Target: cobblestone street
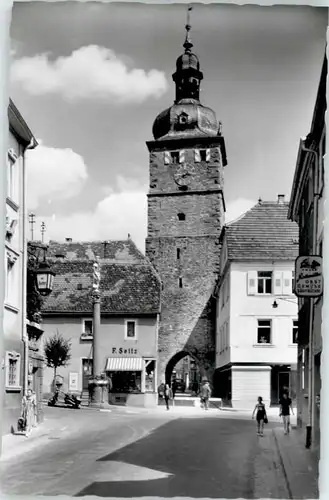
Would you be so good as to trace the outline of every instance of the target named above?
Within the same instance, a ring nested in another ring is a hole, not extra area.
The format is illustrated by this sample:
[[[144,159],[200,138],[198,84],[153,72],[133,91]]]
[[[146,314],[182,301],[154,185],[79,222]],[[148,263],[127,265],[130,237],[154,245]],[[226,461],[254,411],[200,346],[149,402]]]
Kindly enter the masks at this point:
[[[265,437],[261,438],[256,435],[255,424],[249,416],[213,411],[205,412],[176,410],[172,411],[132,412],[120,409],[111,412],[83,411],[76,413],[70,410],[52,409],[44,425],[48,432],[34,437],[40,443],[33,446],[33,436],[21,444],[32,448],[19,456],[20,451],[4,454],[1,463],[1,475],[2,495],[56,495],[63,494],[73,496],[95,495],[114,498],[137,497],[242,498],[294,498],[294,485],[290,485],[277,445],[283,430],[276,421],[266,427]],[[305,498],[313,498],[309,491],[305,491]],[[290,469],[287,474],[294,475],[296,471]]]

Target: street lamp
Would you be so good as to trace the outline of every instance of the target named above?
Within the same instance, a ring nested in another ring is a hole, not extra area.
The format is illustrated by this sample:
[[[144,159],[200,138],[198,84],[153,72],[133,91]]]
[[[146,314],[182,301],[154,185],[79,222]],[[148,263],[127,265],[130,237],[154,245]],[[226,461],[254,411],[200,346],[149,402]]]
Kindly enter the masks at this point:
[[[39,268],[35,272],[36,275],[37,289],[41,296],[48,296],[52,292],[55,273],[51,269],[49,265],[46,261],[46,250],[47,249],[43,248],[44,253],[44,257],[43,261],[39,264]]]

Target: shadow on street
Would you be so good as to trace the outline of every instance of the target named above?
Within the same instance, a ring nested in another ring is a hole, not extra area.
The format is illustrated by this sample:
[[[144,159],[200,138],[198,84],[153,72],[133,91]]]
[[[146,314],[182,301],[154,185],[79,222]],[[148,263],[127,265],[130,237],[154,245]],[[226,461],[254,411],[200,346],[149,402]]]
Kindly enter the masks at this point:
[[[195,498],[207,497],[212,498],[254,498],[254,463],[258,448],[254,425],[251,421],[246,427],[246,421],[235,420],[231,423],[232,429],[228,432],[227,424],[222,426],[223,421],[216,418],[204,419],[178,419],[164,424],[145,437],[99,459],[98,462],[116,462],[133,465],[163,473],[167,473],[170,477],[157,479],[129,481],[112,481],[93,482],[75,496],[95,495],[102,497],[131,497],[154,496],[168,497],[185,496]]]

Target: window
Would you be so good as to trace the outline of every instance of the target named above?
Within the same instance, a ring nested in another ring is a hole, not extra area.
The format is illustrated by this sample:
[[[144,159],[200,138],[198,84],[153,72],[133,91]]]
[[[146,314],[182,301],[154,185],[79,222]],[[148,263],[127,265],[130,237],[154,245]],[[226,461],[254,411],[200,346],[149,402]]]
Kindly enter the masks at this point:
[[[17,160],[17,156],[14,150],[10,149],[8,152],[7,165],[7,196],[13,200],[16,201],[17,195],[17,189],[16,182],[17,174],[15,166],[15,164]]]
[[[86,336],[92,336],[93,334],[93,321],[89,319],[87,320],[83,320],[83,335]]]
[[[184,213],[179,213],[178,216],[178,220],[181,221],[185,221],[186,219],[186,217]]]
[[[271,320],[258,320],[257,339],[257,343],[260,344],[270,344],[271,342]]]
[[[20,363],[21,357],[19,353],[15,352],[6,352],[6,359],[5,363],[6,375],[6,381],[5,381],[7,389],[14,388],[20,388]]]
[[[293,269],[292,274],[292,293],[294,293],[295,287],[295,272]]]
[[[7,270],[6,281],[5,298],[6,300],[10,299],[11,293],[11,287],[12,273],[13,265],[8,259],[7,262]]]
[[[128,320],[130,321],[126,321],[126,332],[125,337],[128,339],[136,339],[136,321],[132,320]]]
[[[200,150],[200,155],[201,161],[206,161],[207,155],[207,151],[205,150]]]
[[[179,163],[179,153],[178,151],[174,151],[170,153],[171,155],[171,161],[174,165],[175,164]]]
[[[292,340],[293,345],[298,343],[298,320],[293,320]]]
[[[181,277],[179,279],[179,288],[182,288],[183,286],[183,281]]]
[[[181,249],[177,248],[177,258],[179,261],[180,257],[180,250]]]
[[[259,271],[257,274],[257,290],[258,294],[271,294],[272,292],[272,272],[270,271]]]

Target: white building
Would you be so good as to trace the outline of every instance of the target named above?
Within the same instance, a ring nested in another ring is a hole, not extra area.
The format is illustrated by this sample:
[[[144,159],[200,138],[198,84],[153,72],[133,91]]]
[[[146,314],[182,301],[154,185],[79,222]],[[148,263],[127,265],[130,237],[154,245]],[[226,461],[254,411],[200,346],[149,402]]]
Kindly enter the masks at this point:
[[[220,266],[221,277],[217,289],[216,356],[215,384],[218,395],[231,402],[233,407],[248,408],[254,405],[258,396],[262,396],[266,405],[277,404],[284,386],[289,386],[292,396],[295,396],[297,353],[298,313],[297,301],[293,293],[293,272],[295,259],[298,254],[298,228],[296,224],[287,220],[288,204],[284,202],[284,197],[280,195],[277,202],[265,202],[261,201],[240,218],[224,227],[221,236],[222,249]]]
[[[26,316],[26,228],[27,218],[26,195],[26,173],[25,154],[26,148],[34,148],[37,144],[30,130],[11,100],[8,108],[9,130],[9,139],[7,159],[6,221],[5,236],[5,295],[3,317],[4,346],[2,362],[2,374],[2,434],[10,433],[12,425],[16,425],[20,413],[21,401],[25,381],[24,366],[24,347],[27,341],[25,332]]]

